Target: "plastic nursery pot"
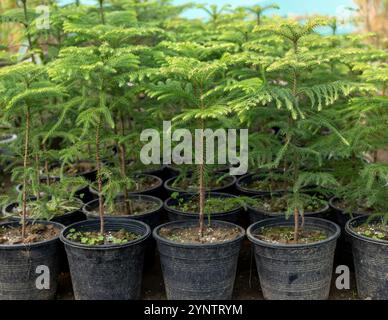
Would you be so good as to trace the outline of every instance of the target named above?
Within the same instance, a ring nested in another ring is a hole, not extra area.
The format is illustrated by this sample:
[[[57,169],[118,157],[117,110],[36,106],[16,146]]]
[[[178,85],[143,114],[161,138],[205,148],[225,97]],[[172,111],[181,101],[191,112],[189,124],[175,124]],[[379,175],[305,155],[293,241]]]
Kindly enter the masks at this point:
[[[361,299],[369,298],[379,300],[388,300],[388,241],[381,240],[377,240],[361,235],[354,231],[354,228],[366,222],[367,222],[368,216],[359,216],[348,221],[345,227],[346,233],[351,237],[357,287],[358,294]],[[377,222],[379,218],[375,218],[370,223]]]
[[[51,221],[59,223],[65,226],[81,221],[85,220],[86,218],[85,214],[82,211],[82,205],[83,205],[81,201],[79,201],[79,209],[70,212],[66,212],[64,215],[54,217]],[[6,217],[11,221],[20,221],[20,217],[16,217],[15,218],[13,210],[19,206],[19,202],[13,202],[3,207],[2,213],[4,217]],[[30,201],[36,201],[36,197],[31,197],[27,200]]]
[[[198,221],[175,221],[160,226],[154,229],[153,235],[157,242],[158,248],[160,255],[164,281],[166,290],[167,298],[171,300],[227,300],[231,299],[234,285],[240,248],[245,235],[244,229],[234,224],[221,221],[213,221],[212,226],[232,227],[241,229],[241,234],[235,239],[227,242],[196,244],[187,244],[174,242],[164,238],[159,235],[160,229],[164,227],[184,228],[198,225]]]
[[[178,204],[178,199],[170,198],[164,202],[164,207],[168,215],[169,221],[186,220],[198,220],[199,212],[185,212],[181,210],[172,207]],[[214,220],[218,220],[225,221],[233,223],[238,223],[241,214],[243,209],[239,204],[233,209],[228,211],[222,212],[213,213],[210,215],[210,221]],[[232,198],[236,198],[236,196],[224,193],[215,192],[211,192],[206,194],[206,198],[212,197],[213,198],[219,198],[223,199]],[[178,196],[185,201],[196,195],[195,193],[183,193]],[[206,222],[209,218],[209,217],[206,213],[205,216]]]
[[[148,195],[152,196],[159,197],[162,188],[163,182],[161,179],[155,176],[151,175],[142,174],[138,174],[137,177],[149,177],[155,180],[155,185],[151,187],[144,190],[133,192],[128,192],[128,194],[133,194]],[[98,191],[93,187],[88,188],[90,189],[91,193],[92,193],[98,197]]]
[[[97,195],[92,193],[90,190],[89,186],[88,185],[84,187],[79,189],[75,192],[75,197],[76,197],[82,201],[83,203],[87,203],[98,198],[98,196]]]
[[[140,172],[142,174],[144,174],[156,176],[163,180],[164,181],[166,180],[166,176],[165,167],[162,165],[160,165],[160,166],[147,169],[147,167]]]
[[[231,167],[232,168],[238,168],[240,164],[239,163],[235,165],[226,165],[220,168],[215,170],[216,173],[226,174],[230,174]],[[235,174],[237,175],[233,175],[237,178],[244,176],[246,174]]]
[[[146,223],[152,230],[160,224],[161,216],[163,212],[163,201],[158,198],[152,196],[144,195],[129,195],[128,198],[132,200],[153,202],[155,205],[155,209],[149,211],[141,214],[133,215],[109,215],[106,213],[104,214],[105,220],[110,220],[115,221],[122,220],[126,221],[129,219],[137,220]],[[156,244],[153,238],[149,237],[146,241],[147,245],[145,256],[145,268],[150,267],[154,264],[155,258],[155,252]],[[83,211],[89,220],[94,220],[99,218],[98,213],[98,209],[99,203],[98,199],[83,206]],[[119,202],[124,202],[124,196],[120,196],[115,200]]]
[[[6,145],[11,143],[15,141],[17,139],[17,135],[15,134],[8,134],[0,136],[0,146],[2,145]]]
[[[143,222],[149,225],[152,229],[156,227],[159,223],[161,214],[163,209],[163,202],[158,198],[152,196],[131,194],[132,195],[128,195],[128,199],[132,200],[141,201],[146,201],[151,202],[155,204],[155,209],[140,214],[132,215],[110,215],[106,213],[104,214],[105,220],[111,220],[115,221],[122,220],[126,221],[129,219],[138,220]],[[99,218],[98,213],[99,200],[97,199],[84,205],[82,209],[86,216],[90,220]],[[120,196],[114,201],[119,202],[123,202],[125,197]]]
[[[74,177],[81,177],[89,181],[90,182],[95,182],[97,178],[97,169],[90,169],[82,171],[81,171],[74,175]],[[88,160],[81,160],[76,162],[75,161],[74,165],[85,163],[89,164],[93,164],[94,163]]]
[[[235,176],[229,176],[225,177],[225,182],[222,186],[211,188],[209,188],[205,191],[210,192],[232,193],[233,194],[236,181],[237,180]],[[169,179],[164,183],[164,187],[167,191],[170,197],[173,193],[177,192],[182,193],[193,191],[192,190],[182,189],[177,186],[172,185],[177,177],[174,177]]]
[[[23,184],[18,184],[15,188],[18,194],[23,192]],[[50,177],[50,182],[53,183],[60,181],[60,177],[56,176],[52,176],[54,177]],[[39,179],[41,184],[47,184],[47,177],[40,177],[40,179]]]
[[[354,270],[354,265],[353,260],[351,238],[347,232],[345,232],[345,227],[347,222],[354,217],[358,217],[368,215],[368,213],[358,212],[346,213],[344,209],[339,208],[336,203],[339,199],[336,197],[332,197],[329,202],[330,207],[335,214],[335,222],[340,226],[341,230],[341,235],[338,242],[337,249],[337,258],[339,262],[348,265],[351,270]]]
[[[332,273],[334,255],[337,239],[340,234],[340,228],[334,223],[323,219],[315,218],[305,218],[305,228],[312,228],[325,231],[328,235],[328,239],[310,244],[279,244],[263,241],[255,237],[255,233],[262,228],[281,226],[293,226],[293,219],[286,220],[282,217],[260,221],[250,226],[247,231],[248,238],[253,244],[257,269],[264,298],[270,300],[320,300],[327,299],[329,295]]]
[[[10,245],[0,244],[0,259],[1,263],[0,274],[0,300],[45,300],[54,299],[56,293],[60,268],[60,259],[62,247],[59,239],[59,235],[49,240],[28,244],[20,244]],[[36,285],[37,277],[41,274],[36,272],[39,266],[44,266],[48,268],[49,272],[49,289],[39,289]],[[64,228],[61,224],[52,222],[42,221],[34,221],[28,220],[27,223],[51,225],[59,229]],[[8,222],[0,225],[0,227],[15,227],[20,226],[18,222]]]
[[[285,193],[288,191],[281,189],[283,190],[272,190],[272,192],[263,190],[250,189],[245,185],[253,181],[260,179],[260,176],[259,176],[255,174],[249,174],[241,177],[237,180],[236,185],[237,192],[242,195],[252,196],[261,195],[269,195],[275,193]]]
[[[330,208],[335,212],[336,218],[336,222],[341,228],[341,230],[345,230],[345,226],[348,221],[354,217],[357,217],[365,215],[369,215],[371,213],[365,212],[352,212],[351,214],[347,213],[343,209],[339,208],[336,202],[340,199],[336,197],[332,197],[329,201]]]
[[[283,217],[285,214],[285,212],[270,212],[266,211],[263,209],[255,208],[248,204],[247,207],[249,218],[250,223],[252,224],[256,222],[271,218]],[[329,209],[330,209],[328,204],[327,204],[319,210],[312,212],[304,212],[304,216],[307,217],[312,217],[325,219],[328,217]],[[252,197],[254,199],[256,199],[266,197],[265,195],[261,195]]]
[[[89,221],[80,222],[67,227],[62,232],[60,238],[64,244],[70,268],[70,272],[73,285],[74,296],[76,300],[128,300],[140,298],[144,259],[145,242],[151,233],[150,227],[142,222],[133,220],[121,221],[105,221],[105,231],[118,231],[122,229],[140,235],[139,239],[123,244],[99,245],[92,246],[79,243],[67,239],[67,235],[72,228],[78,231],[98,231],[100,227],[99,220],[87,220]]]
[[[165,165],[164,168],[165,174],[165,178],[163,180],[165,181],[171,178],[176,177],[180,174],[180,172],[177,168],[173,168],[175,167],[169,165]]]

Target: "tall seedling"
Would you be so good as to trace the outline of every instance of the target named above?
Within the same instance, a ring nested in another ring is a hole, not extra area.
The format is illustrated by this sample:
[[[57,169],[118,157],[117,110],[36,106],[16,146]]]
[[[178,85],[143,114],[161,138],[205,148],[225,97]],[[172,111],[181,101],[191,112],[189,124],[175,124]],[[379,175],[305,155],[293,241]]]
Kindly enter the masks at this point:
[[[268,168],[278,168],[281,162],[285,171],[286,188],[292,191],[290,200],[288,204],[288,215],[294,215],[294,242],[298,241],[299,229],[303,225],[304,199],[303,188],[313,185],[323,188],[333,186],[338,183],[329,172],[310,172],[305,169],[306,161],[310,166],[313,161],[320,165],[322,161],[321,151],[313,148],[310,142],[321,128],[327,127],[336,134],[338,139],[335,143],[348,143],[330,122],[320,114],[323,108],[331,106],[343,96],[347,96],[361,86],[346,80],[332,80],[328,75],[327,82],[323,82],[321,76],[320,69],[327,71],[327,65],[331,64],[329,59],[321,61],[321,51],[308,48],[310,35],[316,27],[326,24],[327,20],[320,18],[314,18],[309,20],[303,25],[293,21],[288,21],[278,25],[265,25],[257,27],[256,31],[265,35],[275,35],[284,41],[284,47],[288,48],[276,58],[272,57],[261,57],[256,53],[240,54],[241,61],[245,61],[248,65],[258,65],[260,74],[252,78],[252,71],[246,72],[247,79],[232,82],[226,89],[234,91],[237,96],[243,91],[243,99],[241,96],[232,102],[236,111],[244,117],[254,113],[257,108],[273,108],[261,112],[265,114],[272,111],[272,123],[278,126],[278,135],[282,143],[279,147],[275,145],[276,153],[273,160],[262,167]],[[303,224],[298,221],[301,215]]]
[[[219,60],[202,61],[195,57],[206,57],[208,52],[217,51],[215,47],[207,47],[199,45],[192,45],[185,43],[172,45],[176,51],[186,52],[187,57],[167,57],[164,65],[159,70],[158,80],[162,80],[148,90],[149,95],[163,101],[168,101],[173,102],[183,107],[182,113],[173,119],[176,125],[181,125],[188,122],[190,126],[202,129],[202,132],[197,143],[195,156],[197,163],[199,203],[199,238],[203,238],[204,230],[206,175],[207,175],[204,154],[205,151],[203,131],[208,120],[220,119],[229,113],[230,109],[227,103],[227,97],[223,93],[216,90],[217,86],[225,81],[224,74],[226,66]],[[218,50],[219,54],[223,52],[222,46]]]
[[[70,32],[78,35],[80,39],[86,41],[87,46],[68,47],[60,51],[59,58],[50,65],[50,75],[55,81],[68,83],[74,101],[79,101],[79,97],[83,97],[80,106],[70,100],[60,119],[64,119],[67,112],[75,109],[78,114],[76,121],[77,126],[84,129],[80,139],[87,141],[93,146],[95,162],[97,173],[97,184],[99,204],[100,233],[104,235],[104,193],[103,184],[109,185],[112,174],[108,168],[102,167],[102,145],[106,143],[112,144],[112,133],[115,127],[114,115],[112,105],[124,97],[130,81],[132,72],[136,69],[139,63],[138,57],[132,53],[135,49],[131,47],[119,48],[124,39],[138,34],[137,29],[117,28],[118,35],[113,31],[114,27],[105,23],[106,18],[102,0],[99,10],[100,24],[94,25],[83,25],[81,21],[74,23],[65,22],[64,28],[66,32]],[[60,127],[61,123],[56,123],[55,128]],[[92,128],[93,135],[89,134]]]
[[[21,127],[24,137],[22,154],[23,158],[23,170],[22,215],[22,237],[25,238],[27,210],[27,199],[30,181],[34,179],[36,175],[35,170],[29,166],[31,158],[31,129],[34,124],[34,116],[36,107],[48,103],[49,98],[57,98],[64,95],[64,89],[47,82],[47,73],[45,67],[36,65],[32,63],[22,63],[17,65],[6,67],[0,69],[1,97],[0,103],[6,118],[16,119],[19,117],[23,119]]]

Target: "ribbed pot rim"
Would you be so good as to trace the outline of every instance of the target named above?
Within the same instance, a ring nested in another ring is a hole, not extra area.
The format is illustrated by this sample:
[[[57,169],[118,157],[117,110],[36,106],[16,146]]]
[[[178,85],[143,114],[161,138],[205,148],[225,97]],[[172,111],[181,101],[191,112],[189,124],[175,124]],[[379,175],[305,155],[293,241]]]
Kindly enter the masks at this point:
[[[362,215],[364,216],[355,217],[346,222],[345,228],[345,232],[349,235],[357,239],[361,240],[365,242],[381,245],[386,246],[388,247],[388,241],[382,240],[373,239],[359,234],[352,229],[353,226],[358,225],[364,222],[370,218],[370,217],[366,215]],[[374,218],[377,219],[379,218]]]
[[[0,250],[19,250],[19,249],[23,250],[47,245],[52,243],[58,240],[60,236],[59,232],[58,235],[51,239],[47,240],[45,240],[33,243],[23,244],[17,244],[13,245],[5,244],[0,244]],[[61,224],[57,222],[50,221],[38,220],[26,219],[26,222],[36,224],[41,224],[52,225],[56,226],[59,230],[63,230],[65,227]],[[0,223],[0,227],[7,226],[20,225],[20,221],[13,221],[11,222],[6,222]]]
[[[149,211],[139,214],[133,216],[127,215],[112,215],[106,214],[104,215],[108,218],[124,218],[139,217],[143,217],[160,210],[163,208],[163,201],[160,199],[156,197],[148,195],[136,194],[129,194],[128,197],[133,198],[142,198],[151,200],[158,204],[158,207]],[[95,199],[83,205],[82,210],[85,214],[92,216],[98,217],[98,214],[94,214],[88,210],[87,211],[87,207],[91,205],[92,203],[96,203],[98,204],[99,199]],[[123,196],[119,196],[114,200],[123,199]]]
[[[125,230],[125,226],[132,225],[136,225],[143,228],[145,231],[143,235],[137,239],[123,244],[94,245],[83,244],[76,242],[70,240],[66,238],[67,232],[71,229],[77,229],[77,227],[82,226],[90,227],[99,230],[100,224],[100,220],[88,220],[74,223],[68,226],[63,229],[60,235],[60,240],[66,245],[77,248],[87,250],[95,250],[93,251],[102,250],[111,250],[121,248],[129,247],[140,243],[146,240],[151,234],[151,230],[149,226],[141,221],[128,219],[127,221],[121,220],[117,220],[113,221],[109,220],[104,220],[105,226],[106,231],[112,230],[116,230],[122,226]]]
[[[261,225],[269,227],[270,226],[289,225],[293,225],[293,220],[287,220],[284,218],[271,218],[256,222],[248,227],[247,232],[247,236],[250,241],[255,244],[265,247],[275,248],[282,249],[305,248],[317,247],[330,242],[338,239],[341,233],[341,229],[338,225],[331,221],[319,218],[307,217],[305,220],[305,225],[309,225],[324,228],[324,225],[330,225],[335,231],[326,239],[321,241],[305,244],[282,244],[270,243],[256,238],[253,234],[254,231],[258,229]]]
[[[164,227],[175,226],[179,227],[180,226],[185,227],[198,226],[198,221],[186,220],[176,221],[170,222],[160,225],[153,230],[153,236],[156,241],[163,244],[174,247],[183,248],[193,249],[200,248],[212,248],[228,246],[242,241],[245,236],[245,230],[241,227],[233,223],[228,222],[219,220],[213,220],[211,224],[221,226],[225,226],[237,228],[241,231],[239,236],[235,239],[223,242],[206,243],[202,244],[196,243],[178,243],[171,240],[166,239],[160,236],[159,233],[160,229]]]

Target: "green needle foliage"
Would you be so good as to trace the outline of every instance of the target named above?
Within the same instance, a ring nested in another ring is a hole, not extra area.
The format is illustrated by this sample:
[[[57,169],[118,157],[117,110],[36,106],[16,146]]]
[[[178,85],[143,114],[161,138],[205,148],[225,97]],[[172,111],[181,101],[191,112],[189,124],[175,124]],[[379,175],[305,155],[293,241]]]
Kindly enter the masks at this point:
[[[15,182],[23,184],[23,207],[26,208],[27,195],[55,194],[55,201],[41,206],[43,213],[51,204],[61,206],[71,185],[75,187],[85,186],[85,180],[65,180],[65,166],[87,160],[98,170],[98,181],[91,186],[99,193],[100,231],[104,233],[104,207],[112,208],[117,196],[124,195],[127,214],[132,214],[128,195],[136,183],[136,173],[145,167],[139,162],[140,134],[144,128],[161,128],[163,120],[173,120],[174,128],[186,128],[192,131],[203,128],[249,128],[249,169],[269,179],[281,180],[288,192],[286,217],[293,216],[295,221],[294,240],[298,241],[298,230],[303,227],[304,209],[314,195],[334,195],[349,205],[348,212],[357,211],[356,204],[363,203],[377,214],[388,216],[387,199],[387,164],[379,162],[379,151],[387,149],[387,85],[388,77],[387,52],[373,47],[368,40],[372,35],[338,35],[338,23],[334,18],[312,17],[302,23],[278,16],[264,17],[267,12],[276,13],[277,4],[234,9],[229,6],[200,6],[209,16],[205,19],[187,19],[180,15],[185,9],[199,7],[192,3],[177,6],[167,0],[140,1],[116,0],[98,0],[95,5],[86,5],[80,0],[64,6],[50,0],[50,28],[44,31],[36,27],[38,16],[33,2],[23,0],[18,7],[2,12],[1,21],[12,21],[18,25],[26,50],[16,54],[11,45],[0,47],[0,71],[0,125],[19,135],[11,150],[15,156],[11,165]],[[211,176],[210,167],[202,161],[194,167],[194,177],[198,180],[200,237],[204,229],[205,190]],[[52,167],[60,167],[63,188],[41,182],[42,177],[52,175]],[[200,160],[204,159],[204,136],[194,155]]]

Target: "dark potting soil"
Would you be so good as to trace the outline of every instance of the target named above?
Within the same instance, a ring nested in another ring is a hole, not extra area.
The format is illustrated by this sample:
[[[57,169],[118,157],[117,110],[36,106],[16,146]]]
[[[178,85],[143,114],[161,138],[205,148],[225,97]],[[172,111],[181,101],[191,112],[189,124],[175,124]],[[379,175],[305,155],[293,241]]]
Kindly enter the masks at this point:
[[[205,214],[219,213],[228,212],[238,208],[240,204],[236,203],[235,198],[221,198],[214,197],[210,198],[205,198],[205,205],[204,210]],[[195,195],[189,199],[178,198],[178,204],[169,206],[172,208],[180,211],[184,213],[199,213],[200,209],[199,208],[199,196]]]
[[[328,236],[326,232],[316,229],[312,229],[305,227],[299,231],[298,236],[298,240],[299,241],[295,242],[294,237],[294,226],[278,226],[274,227],[267,227],[259,229],[254,236],[258,239],[266,242],[278,244],[306,244],[318,242],[327,239]]]
[[[275,213],[286,212],[288,209],[288,203],[290,199],[288,196],[283,196],[279,197],[274,196],[270,197],[257,198],[252,199],[253,202],[251,207],[268,212]],[[315,212],[324,209],[327,205],[327,201],[324,200],[317,197],[310,197],[304,200],[304,205],[305,203],[304,210],[306,212]]]
[[[71,176],[75,176],[79,174],[92,171],[96,169],[95,165],[93,163],[85,162],[78,162],[78,163],[66,165],[64,166],[63,171],[64,175]],[[55,167],[50,170],[50,175],[59,176],[61,172],[61,167]]]
[[[119,244],[124,244],[138,239],[141,236],[134,233],[126,231],[127,230],[122,229],[118,231],[109,231],[102,234],[98,231],[82,232],[75,229],[70,229],[66,237],[70,240],[76,242],[83,244],[92,245],[96,245]]]
[[[172,187],[184,190],[188,192],[197,192],[199,187],[199,180],[195,177],[191,176],[192,177],[179,178],[179,177],[172,183]],[[225,186],[232,181],[230,177],[227,176],[223,177],[213,177],[209,179],[206,183],[206,189],[212,189],[221,188]]]
[[[38,224],[26,224],[26,236],[24,240],[22,237],[22,226],[13,227],[7,226],[0,227],[0,244],[6,245],[19,244],[25,243],[26,244],[30,243],[34,243],[42,241],[49,240],[55,237],[60,233],[59,229],[52,225]]]
[[[345,212],[358,212],[371,213],[375,212],[375,209],[370,207],[366,205],[366,201],[357,201],[356,203],[347,201],[342,199],[335,199],[334,203],[334,206],[344,211]]]
[[[256,178],[257,177],[253,177],[251,181],[248,181],[242,184],[243,187],[247,189],[253,190],[270,192],[272,191],[283,190],[287,189],[287,186],[285,181],[279,180],[272,180],[264,178],[260,179],[260,177]]]
[[[359,226],[354,228],[354,231],[363,236],[373,239],[377,240],[388,241],[388,225],[386,224],[380,223],[377,223],[373,224],[363,224]]]
[[[43,219],[48,218],[52,219],[54,217],[63,215],[66,213],[74,211],[80,209],[81,204],[76,201],[66,200],[57,200],[56,198],[52,198],[52,199],[44,202],[36,201],[32,201],[27,204],[26,213],[27,217],[32,218],[41,218]],[[18,205],[13,208],[12,212],[14,216],[22,216],[22,205]]]
[[[184,243],[188,244],[191,243],[206,244],[224,242],[233,240],[237,238],[241,233],[240,229],[236,228],[221,227],[217,227],[205,226],[204,233],[202,237],[199,236],[199,227],[188,227],[184,228],[178,227],[165,227],[160,229],[159,234],[162,237],[175,242],[180,243]]]
[[[139,177],[134,177],[134,182],[130,188],[128,188],[128,191],[131,192],[139,192],[151,189],[157,186],[158,186],[159,180],[152,176],[141,176]]]
[[[133,182],[131,186],[127,188],[128,193],[129,192],[141,192],[152,189],[153,188],[158,186],[159,182],[159,180],[152,176],[140,176],[138,177],[133,177]],[[93,187],[96,191],[98,188],[97,183],[93,183]]]
[[[141,199],[132,199],[127,201],[128,206],[126,206],[124,201],[115,202],[113,208],[105,207],[104,212],[107,215],[114,216],[137,215],[141,215],[141,214],[155,210],[159,208],[159,204],[155,202]],[[98,215],[98,207],[93,212],[93,214]]]

